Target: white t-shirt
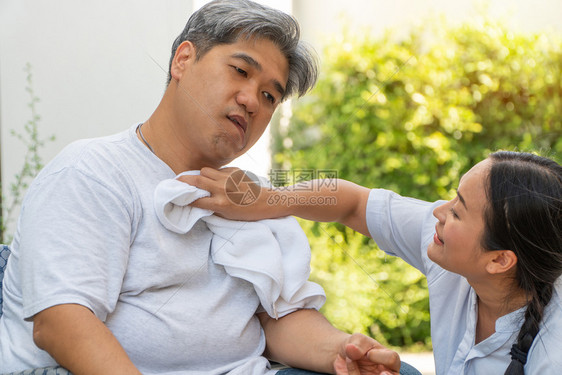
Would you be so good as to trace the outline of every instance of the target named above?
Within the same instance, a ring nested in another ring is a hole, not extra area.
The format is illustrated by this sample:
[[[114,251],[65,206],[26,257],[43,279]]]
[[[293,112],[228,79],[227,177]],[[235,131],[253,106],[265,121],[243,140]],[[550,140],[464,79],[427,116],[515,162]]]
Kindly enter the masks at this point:
[[[213,263],[209,253],[212,234],[201,220],[186,234],[176,234],[163,227],[154,213],[153,195],[156,184],[165,179],[174,178],[174,172],[139,141],[134,127],[114,136],[75,142],[64,149],[38,176],[30,188],[24,202],[5,276],[3,315],[0,319],[0,373],[54,365],[55,361],[32,342],[32,316],[45,309],[58,304],[74,303],[88,307],[108,326],[139,370],[144,374],[248,374],[268,374],[268,361],[261,355],[265,347],[265,336],[255,313],[261,306],[251,283],[229,276],[222,267]]]
[[[485,340],[474,346],[477,311],[477,296],[465,278],[457,274],[444,270],[427,257],[427,248],[433,238],[437,218],[432,216],[433,209],[444,202],[429,203],[410,198],[406,198],[387,190],[376,189],[371,191],[366,210],[366,216],[369,232],[380,248],[389,254],[400,257],[426,275],[429,289],[432,341],[437,375],[453,374],[462,375],[503,374],[511,361],[509,353],[523,322],[524,308],[520,309],[502,317],[496,321],[496,332]],[[558,280],[553,297],[547,308],[540,330],[529,352],[525,372],[529,374],[553,375],[559,374],[562,367],[562,305],[560,280]]]

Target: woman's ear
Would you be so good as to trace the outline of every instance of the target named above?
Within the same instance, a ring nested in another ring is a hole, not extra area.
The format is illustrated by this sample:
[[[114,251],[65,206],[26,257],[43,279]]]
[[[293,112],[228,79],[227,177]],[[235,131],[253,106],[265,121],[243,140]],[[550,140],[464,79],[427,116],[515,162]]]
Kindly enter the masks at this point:
[[[504,273],[510,270],[515,268],[518,260],[514,252],[510,250],[494,250],[490,252],[490,257],[486,266],[486,270],[491,274],[497,274]]]
[[[178,47],[172,60],[172,63],[170,69],[171,76],[174,81],[179,81],[185,72],[190,62],[195,61],[196,53],[194,44],[190,41],[183,41]]]

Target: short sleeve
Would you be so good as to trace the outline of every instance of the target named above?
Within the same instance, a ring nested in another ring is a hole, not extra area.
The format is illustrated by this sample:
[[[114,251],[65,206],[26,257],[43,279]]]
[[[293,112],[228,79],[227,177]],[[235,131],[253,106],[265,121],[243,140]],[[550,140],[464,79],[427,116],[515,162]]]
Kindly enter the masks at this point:
[[[27,320],[44,309],[60,304],[74,303],[82,305],[93,311],[98,318],[104,321],[107,315],[115,309],[126,270],[132,230],[132,207],[127,206],[127,198],[112,185],[89,176],[74,168],[66,168],[44,177],[32,185],[23,206],[19,225],[20,253],[20,266],[24,315]]]
[[[368,228],[371,235],[380,248],[390,255],[397,256],[403,259],[409,264],[426,274],[428,236],[431,236],[436,220],[432,215],[433,209],[440,204],[439,202],[431,203],[411,198],[403,197],[391,191],[380,189],[373,189],[370,193],[366,210],[366,219]]]

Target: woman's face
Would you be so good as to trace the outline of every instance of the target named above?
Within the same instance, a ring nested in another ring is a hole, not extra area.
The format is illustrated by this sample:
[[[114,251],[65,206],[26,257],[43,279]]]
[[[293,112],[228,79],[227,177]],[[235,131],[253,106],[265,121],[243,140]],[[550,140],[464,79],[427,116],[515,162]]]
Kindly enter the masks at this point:
[[[484,276],[486,260],[482,255],[485,251],[481,246],[481,240],[484,230],[484,211],[487,199],[485,185],[491,161],[487,159],[476,165],[461,178],[456,197],[450,201],[436,208],[433,213],[438,220],[433,241],[428,248],[428,257],[443,268],[466,277],[469,281]]]

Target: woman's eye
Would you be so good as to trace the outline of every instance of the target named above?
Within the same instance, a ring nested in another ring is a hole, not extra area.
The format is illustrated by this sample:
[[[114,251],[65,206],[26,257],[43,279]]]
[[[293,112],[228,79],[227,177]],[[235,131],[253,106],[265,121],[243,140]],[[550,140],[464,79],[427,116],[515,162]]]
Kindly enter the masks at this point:
[[[452,209],[451,207],[450,211],[452,214],[454,218],[458,218],[458,216],[453,207]]]

